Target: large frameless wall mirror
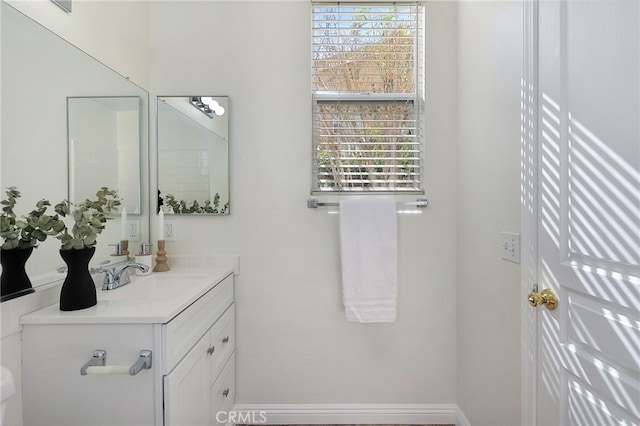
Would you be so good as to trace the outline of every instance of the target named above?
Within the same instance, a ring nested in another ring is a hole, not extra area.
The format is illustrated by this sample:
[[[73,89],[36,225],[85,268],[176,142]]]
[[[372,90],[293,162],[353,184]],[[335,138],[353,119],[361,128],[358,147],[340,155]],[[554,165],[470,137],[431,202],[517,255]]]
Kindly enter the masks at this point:
[[[136,240],[149,243],[148,119],[149,113],[149,97],[146,91],[7,4],[1,2],[1,72],[2,108],[0,185],[4,199],[6,187],[15,186],[22,193],[15,208],[18,217],[30,212],[39,200],[46,199],[53,205],[69,197],[69,185],[79,190],[78,181],[80,169],[77,152],[70,159],[68,143],[70,135],[79,143],[83,143],[94,137],[105,137],[103,129],[83,123],[82,135],[72,136],[80,116],[73,112],[67,117],[67,99],[94,98],[93,110],[102,109],[106,116],[89,117],[88,107],[81,120],[108,121],[105,117],[116,114],[129,115],[131,120],[136,120],[139,157],[124,155],[130,163],[130,177],[141,176],[139,183],[131,185],[124,177],[116,182],[98,174],[91,177],[94,188],[86,190],[92,198],[100,187],[110,185],[125,199],[129,223],[137,224],[138,236],[130,238],[129,251],[136,250]],[[64,275],[55,271],[63,262],[59,254],[60,242],[50,237],[33,252],[26,265],[27,273],[36,291],[39,286],[63,279]],[[122,217],[119,211],[107,224],[105,231],[99,236],[93,263],[112,258],[113,247],[108,246],[120,241],[125,228],[121,223]],[[106,105],[107,99],[116,97],[129,100],[138,104],[138,112],[122,111],[115,113]],[[111,149],[116,142],[112,140],[104,148],[102,154]],[[74,100],[69,106],[74,110],[76,106],[84,108],[88,104],[76,105]],[[72,182],[68,169],[75,173],[76,183]],[[72,194],[71,197],[86,198],[86,195]]]
[[[161,208],[166,214],[214,215],[226,215],[230,214],[229,191],[229,141],[228,132],[229,98],[225,96],[158,96],[157,109],[158,186],[158,212]]]
[[[127,213],[140,214],[141,208],[140,131],[141,116],[140,97],[117,97],[71,97],[67,99],[68,119],[69,179],[69,199],[73,202],[94,197],[96,189],[101,187],[118,188],[118,194],[121,200],[121,206]]]

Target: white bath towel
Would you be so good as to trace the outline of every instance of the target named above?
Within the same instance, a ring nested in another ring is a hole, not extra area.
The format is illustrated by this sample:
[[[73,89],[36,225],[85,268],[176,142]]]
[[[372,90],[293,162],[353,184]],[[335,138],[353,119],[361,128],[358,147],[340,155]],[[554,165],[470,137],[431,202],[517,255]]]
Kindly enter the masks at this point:
[[[366,197],[348,198],[340,201],[340,235],[343,299],[347,320],[361,322],[393,322],[396,318],[397,292],[397,229],[396,202],[392,197]]]

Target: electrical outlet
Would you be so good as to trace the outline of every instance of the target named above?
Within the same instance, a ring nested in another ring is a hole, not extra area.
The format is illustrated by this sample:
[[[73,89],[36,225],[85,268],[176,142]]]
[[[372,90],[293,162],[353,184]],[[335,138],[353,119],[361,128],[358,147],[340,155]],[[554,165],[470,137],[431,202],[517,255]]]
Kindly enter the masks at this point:
[[[138,220],[127,220],[127,224],[128,240],[131,241],[140,241],[140,221]]]
[[[520,234],[506,232],[502,232],[502,259],[510,261],[516,263],[520,263]]]
[[[176,241],[176,227],[175,220],[166,220],[164,223],[164,240],[167,241]]]

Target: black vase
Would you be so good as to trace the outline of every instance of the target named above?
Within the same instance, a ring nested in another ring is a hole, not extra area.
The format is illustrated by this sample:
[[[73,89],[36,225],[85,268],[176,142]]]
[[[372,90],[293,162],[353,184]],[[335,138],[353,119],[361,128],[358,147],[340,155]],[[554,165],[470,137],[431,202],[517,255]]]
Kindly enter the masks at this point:
[[[25,271],[25,265],[27,260],[33,252],[33,247],[28,248],[4,250],[0,248],[0,263],[2,266],[2,272],[0,276],[0,293],[1,301],[9,300],[35,291],[32,287],[30,280]]]
[[[89,271],[89,263],[95,252],[95,247],[75,250],[60,250],[60,254],[67,266],[67,274],[62,286],[60,296],[60,310],[65,311],[70,311],[84,309],[96,305],[97,299],[95,283],[93,280]]]

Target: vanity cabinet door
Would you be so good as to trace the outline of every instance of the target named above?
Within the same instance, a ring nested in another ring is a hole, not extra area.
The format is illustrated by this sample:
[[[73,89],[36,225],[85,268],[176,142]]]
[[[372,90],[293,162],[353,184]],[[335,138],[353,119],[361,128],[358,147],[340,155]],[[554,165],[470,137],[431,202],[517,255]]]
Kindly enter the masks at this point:
[[[210,354],[208,353],[210,340],[208,334],[205,334],[172,372],[164,377],[164,410],[165,426],[197,426],[210,425],[212,421],[211,416],[211,404],[209,392],[210,386]]]
[[[167,353],[166,368],[167,374],[163,377],[164,417],[164,426],[206,426],[217,424],[216,414],[221,410],[230,411],[233,407],[235,392],[235,366],[234,362],[235,344],[235,315],[233,299],[233,276],[229,276],[185,311],[163,327],[162,332],[163,345]]]

